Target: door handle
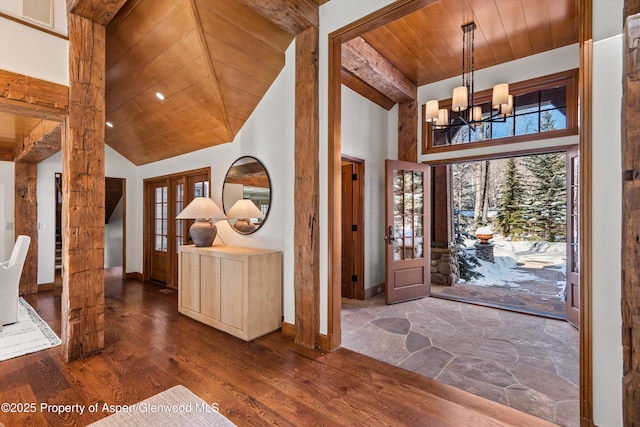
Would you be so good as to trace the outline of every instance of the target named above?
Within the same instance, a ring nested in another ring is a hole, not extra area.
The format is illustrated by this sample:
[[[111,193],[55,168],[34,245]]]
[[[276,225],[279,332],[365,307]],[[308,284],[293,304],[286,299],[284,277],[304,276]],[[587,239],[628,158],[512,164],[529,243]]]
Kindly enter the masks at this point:
[[[391,245],[392,245],[395,240],[395,238],[393,234],[393,228],[394,227],[390,226],[388,228],[388,244]]]

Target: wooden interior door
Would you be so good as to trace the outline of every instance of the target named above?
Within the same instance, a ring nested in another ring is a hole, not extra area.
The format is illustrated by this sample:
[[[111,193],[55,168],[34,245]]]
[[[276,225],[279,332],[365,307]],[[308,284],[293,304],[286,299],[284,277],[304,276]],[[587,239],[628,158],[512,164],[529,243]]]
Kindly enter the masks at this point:
[[[356,280],[354,268],[354,232],[352,227],[354,223],[353,206],[353,183],[354,165],[350,163],[342,164],[342,214],[341,275],[341,296],[345,298],[355,299],[355,288]]]
[[[566,301],[566,312],[568,321],[578,327],[580,322],[580,285],[579,244],[580,240],[579,235],[579,154],[578,147],[567,150],[567,215],[566,228],[567,242],[566,265],[566,287],[565,291]]]
[[[150,279],[157,282],[166,283],[168,278],[167,274],[168,270],[167,266],[169,259],[168,251],[169,241],[168,221],[169,217],[169,189],[167,181],[160,181],[152,184],[151,189],[153,208],[152,212],[153,218],[152,222],[153,226],[151,269]]]
[[[424,164],[393,160],[385,160],[385,176],[386,198],[385,208],[386,230],[386,303],[390,304],[427,296],[430,292],[430,210],[428,209],[430,197],[430,175],[429,166]]]

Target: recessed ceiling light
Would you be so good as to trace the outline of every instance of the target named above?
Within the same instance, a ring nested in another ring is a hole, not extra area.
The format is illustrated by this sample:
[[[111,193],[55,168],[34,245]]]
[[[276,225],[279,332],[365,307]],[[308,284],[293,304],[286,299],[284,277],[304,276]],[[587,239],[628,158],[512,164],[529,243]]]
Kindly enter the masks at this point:
[[[111,122],[107,121],[106,123],[106,127],[107,126],[111,128],[115,127],[114,126]]]
[[[165,98],[163,94],[159,92],[156,92],[156,97],[160,100],[164,100]]]

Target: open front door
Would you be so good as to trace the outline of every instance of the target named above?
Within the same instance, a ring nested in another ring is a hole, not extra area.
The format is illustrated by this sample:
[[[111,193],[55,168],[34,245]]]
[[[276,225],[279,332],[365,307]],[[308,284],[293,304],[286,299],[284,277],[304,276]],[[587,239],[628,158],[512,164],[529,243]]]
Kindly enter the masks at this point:
[[[430,292],[430,210],[425,208],[425,202],[430,201],[430,178],[428,165],[403,161],[385,160],[386,202],[385,214],[386,222],[386,303],[390,304],[427,296]]]
[[[567,151],[567,220],[566,227],[567,231],[566,278],[567,282],[565,291],[566,299],[566,304],[567,320],[579,328],[580,314],[580,292],[579,269],[579,161],[578,146]]]

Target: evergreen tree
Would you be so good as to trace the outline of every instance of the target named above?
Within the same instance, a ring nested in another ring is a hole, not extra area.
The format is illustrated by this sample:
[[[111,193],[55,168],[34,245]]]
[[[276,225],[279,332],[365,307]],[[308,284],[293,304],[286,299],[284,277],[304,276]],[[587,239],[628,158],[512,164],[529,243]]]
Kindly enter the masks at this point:
[[[528,157],[525,168],[530,172],[532,179],[530,190],[531,201],[528,214],[530,224],[541,233],[543,238],[550,242],[556,241],[557,236],[565,234],[566,218],[566,163],[564,153],[551,153]]]
[[[505,172],[504,179],[500,187],[500,195],[498,203],[498,212],[496,216],[496,221],[499,229],[505,237],[515,234],[522,234],[524,231],[525,221],[523,208],[525,193],[521,183],[522,177],[518,170],[518,162],[516,158],[509,158],[507,162],[507,167]]]

